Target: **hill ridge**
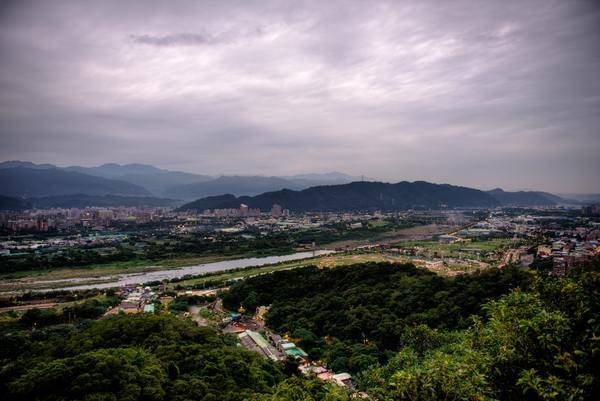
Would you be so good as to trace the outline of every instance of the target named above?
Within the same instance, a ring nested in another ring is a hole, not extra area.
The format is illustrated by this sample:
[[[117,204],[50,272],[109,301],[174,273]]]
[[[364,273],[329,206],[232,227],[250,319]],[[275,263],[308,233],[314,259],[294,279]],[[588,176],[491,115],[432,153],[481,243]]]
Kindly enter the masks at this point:
[[[180,210],[194,209],[199,210],[238,207],[241,202],[251,207],[267,211],[276,203],[293,211],[300,212],[317,211],[368,210],[372,209],[389,210],[399,210],[422,207],[426,208],[449,207],[493,207],[501,204],[489,194],[476,189],[448,184],[434,184],[423,181],[390,183],[357,181],[352,183],[337,185],[324,185],[312,187],[300,191],[286,189],[268,192],[255,196],[243,196],[237,197],[231,194],[202,198],[182,206]]]

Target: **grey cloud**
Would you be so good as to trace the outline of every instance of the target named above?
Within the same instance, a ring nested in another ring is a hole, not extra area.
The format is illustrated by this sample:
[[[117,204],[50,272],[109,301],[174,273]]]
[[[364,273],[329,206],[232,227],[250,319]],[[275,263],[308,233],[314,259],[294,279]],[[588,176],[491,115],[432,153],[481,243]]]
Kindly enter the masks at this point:
[[[138,162],[205,173],[290,174],[315,170],[339,170],[388,180],[421,179],[482,187],[529,188],[568,192],[600,190],[600,112],[600,51],[600,7],[594,2],[567,2],[559,0],[495,1],[464,0],[447,2],[431,1],[225,2],[103,2],[90,5],[75,1],[53,2],[14,2],[0,16],[0,159],[29,159],[36,162],[91,165],[106,162]]]
[[[161,47],[182,46],[198,46],[222,44],[232,43],[241,39],[259,37],[265,34],[265,27],[260,27],[251,28],[242,27],[228,30],[216,33],[197,33],[185,32],[162,35],[140,34],[133,34],[128,37],[135,43]]]
[[[177,33],[179,34],[174,34],[162,36],[154,36],[146,34],[144,35],[130,35],[130,38],[137,43],[162,47],[175,46],[195,46],[218,43],[224,40],[217,37],[206,35],[190,33]]]

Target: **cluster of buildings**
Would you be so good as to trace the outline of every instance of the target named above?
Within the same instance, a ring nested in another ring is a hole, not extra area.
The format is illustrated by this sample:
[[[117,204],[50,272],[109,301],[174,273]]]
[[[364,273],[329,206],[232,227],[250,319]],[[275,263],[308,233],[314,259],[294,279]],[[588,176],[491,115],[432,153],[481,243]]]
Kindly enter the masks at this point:
[[[203,216],[222,217],[257,217],[261,216],[261,211],[257,208],[249,208],[246,204],[241,204],[239,208],[208,209],[203,212]]]
[[[238,208],[206,210],[202,212],[173,210],[167,207],[100,207],[35,209],[23,211],[0,212],[0,230],[10,235],[19,235],[37,232],[47,232],[68,234],[113,231],[117,231],[126,226],[128,230],[137,225],[143,225],[150,222],[157,223],[173,234],[184,234],[215,231],[238,232],[247,229],[259,229],[262,235],[290,230],[316,228],[329,224],[346,224],[348,229],[357,229],[365,226],[366,222],[375,219],[384,219],[389,217],[400,218],[410,223],[411,212],[384,213],[379,211],[371,212],[313,212],[292,214],[289,210],[278,204],[273,204],[269,212],[262,212],[257,208],[252,208],[242,203]],[[418,220],[431,220],[426,213],[420,213]],[[437,216],[445,220],[450,215]]]
[[[299,365],[299,371],[306,375],[316,375],[316,377],[324,381],[334,383],[340,386],[346,387],[352,389],[355,387],[352,381],[352,376],[348,373],[340,373],[336,374],[327,370],[327,368],[323,366],[314,364]]]
[[[251,330],[245,330],[237,335],[241,345],[250,350],[258,353],[274,361],[285,361],[286,356],[283,350],[277,348],[266,340],[259,332]]]
[[[155,313],[155,307],[154,303],[157,299],[157,294],[148,287],[122,287],[120,295],[124,297],[120,304],[111,309],[107,313],[106,315],[122,313],[126,314],[151,313]]]
[[[225,326],[223,330],[224,332],[237,334],[240,345],[265,357],[277,362],[284,362],[289,358],[295,359],[298,363],[298,368],[300,372],[306,375],[314,374],[321,380],[333,383],[353,389],[354,387],[351,375],[347,373],[340,373],[336,374],[328,370],[326,366],[311,361],[309,356],[303,349],[293,342],[288,339],[268,330],[264,326],[264,316],[269,309],[269,307],[259,305],[252,319],[239,313],[232,313],[230,317],[224,319]]]
[[[104,229],[116,222],[131,222],[141,224],[159,219],[175,217],[175,213],[169,208],[159,207],[155,208],[143,207],[117,207],[111,208],[91,207],[89,208],[65,208],[37,209],[22,211],[9,211],[0,213],[0,227],[14,233],[35,231],[44,232],[51,230],[62,231],[68,231],[78,228]]]
[[[318,378],[324,381],[334,383],[354,390],[354,385],[350,374],[345,372],[337,374],[328,370],[326,366],[312,362],[307,353],[294,343],[272,332],[266,332],[264,337],[260,332],[250,330],[245,330],[237,335],[241,345],[248,349],[259,353],[265,357],[275,361],[283,362],[290,357],[295,359],[299,364],[298,369],[302,374],[309,375],[314,375]]]
[[[540,209],[539,212],[531,211],[521,214],[507,213],[503,211],[496,211],[486,220],[477,226],[515,238],[526,239],[528,244],[537,244],[532,253],[530,246],[523,246],[510,249],[502,256],[500,267],[510,264],[529,265],[536,259],[549,262],[552,267],[552,273],[556,275],[565,275],[569,268],[588,262],[600,255],[600,214],[596,213],[600,209],[595,205],[583,207],[579,213],[573,210],[551,209]]]
[[[600,255],[600,229],[585,232],[585,238],[563,235],[550,243],[537,246],[537,254],[538,258],[552,261],[552,273],[560,276],[565,275],[568,269],[589,261]]]
[[[600,233],[600,219],[589,214],[589,207],[585,207],[582,211],[544,208],[537,211],[530,209],[520,213],[516,210],[494,210],[486,219],[468,225],[451,233],[437,236],[438,247],[434,243],[392,246],[385,244],[374,246],[387,254],[404,257],[416,264],[434,271],[442,271],[449,275],[454,275],[464,273],[449,267],[456,266],[479,268],[485,268],[493,265],[501,268],[510,265],[529,266],[537,260],[547,260],[553,266],[552,273],[563,276],[569,268],[587,262],[600,255],[600,244],[598,240]],[[478,242],[502,237],[504,245],[495,247],[478,246]],[[373,246],[364,246],[365,250],[372,250]],[[453,243],[452,247],[445,246]]]
[[[585,206],[582,208],[582,212],[584,216],[600,216],[600,204],[594,204],[592,205]]]
[[[290,216],[290,211],[277,204],[274,203],[269,213],[261,213],[260,208],[251,208],[245,204],[240,204],[239,208],[208,209],[202,212],[202,216],[221,217],[236,217],[240,218],[249,217],[254,217],[269,216],[278,218],[284,216]]]
[[[17,257],[22,255],[35,254],[44,254],[56,252],[60,253],[62,249],[78,247],[81,248],[93,248],[100,253],[105,252],[111,252],[115,245],[119,244],[126,240],[128,236],[124,234],[82,234],[63,237],[53,237],[42,240],[31,237],[5,240],[0,242],[0,256],[6,256]]]

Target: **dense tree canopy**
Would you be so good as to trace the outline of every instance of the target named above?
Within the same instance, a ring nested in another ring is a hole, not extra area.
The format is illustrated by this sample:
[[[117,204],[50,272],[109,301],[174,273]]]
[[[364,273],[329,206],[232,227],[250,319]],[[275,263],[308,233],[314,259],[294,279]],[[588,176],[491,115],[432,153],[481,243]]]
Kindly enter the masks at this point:
[[[458,400],[596,400],[600,389],[597,374],[600,358],[597,334],[600,329],[599,304],[600,273],[588,272],[578,277],[561,279],[549,277],[536,281],[529,292],[514,290],[497,300],[486,304],[484,316],[475,318],[473,323],[467,330],[443,333],[424,327],[420,328],[426,335],[419,338],[432,338],[435,340],[408,344],[385,365],[372,367],[359,374],[359,385],[375,399],[425,401],[443,399]]]
[[[323,358],[333,370],[349,369],[355,372],[359,390],[366,391],[371,399],[420,401],[449,400],[596,400],[600,389],[597,375],[600,353],[597,334],[600,330],[600,273],[597,263],[573,272],[570,277],[561,278],[533,273],[529,275],[514,270],[494,271],[449,279],[436,276],[410,266],[362,265],[331,269],[308,268],[257,277],[235,285],[226,297],[228,305],[243,303],[273,304],[266,321],[273,327],[289,332],[306,348]],[[287,381],[279,385],[279,400],[317,399],[301,386],[294,391],[307,396],[298,398],[289,395],[291,386],[299,386]],[[330,390],[325,398],[337,399],[341,395]]]
[[[279,367],[257,354],[226,344],[227,338],[218,336],[214,329],[197,327],[191,321],[171,316],[144,315],[140,316],[117,316],[92,322],[82,322],[75,326],[54,326],[33,331],[7,332],[2,334],[2,368],[0,372],[2,399],[25,400],[241,400],[250,398],[252,394],[268,393],[284,377]]]
[[[224,297],[225,305],[236,309],[241,303],[248,311],[253,311],[256,306],[273,304],[266,320],[269,326],[280,332],[288,332],[315,357],[323,357],[336,370],[359,371],[370,365],[384,360],[385,352],[399,349],[403,344],[403,333],[414,325],[425,324],[431,327],[451,329],[467,327],[470,323],[469,316],[479,313],[481,304],[487,300],[496,298],[524,282],[525,275],[516,270],[498,270],[446,278],[409,264],[368,263],[328,269],[320,269],[313,267],[278,272],[265,276],[251,278],[233,286]]]

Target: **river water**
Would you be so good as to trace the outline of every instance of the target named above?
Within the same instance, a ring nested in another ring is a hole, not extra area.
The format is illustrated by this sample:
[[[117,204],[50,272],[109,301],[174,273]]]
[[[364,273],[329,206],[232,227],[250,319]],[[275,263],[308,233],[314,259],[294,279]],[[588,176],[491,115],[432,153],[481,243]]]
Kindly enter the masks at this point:
[[[62,280],[35,281],[38,284],[44,284],[53,283],[54,285],[50,288],[46,288],[40,291],[68,290],[97,289],[117,287],[128,285],[137,285],[149,282],[167,280],[176,278],[180,278],[187,275],[200,275],[208,273],[217,272],[249,267],[255,267],[273,264],[288,261],[299,260],[313,257],[313,251],[301,252],[287,255],[237,259],[196,265],[148,272],[122,274],[87,278],[77,278]],[[329,250],[319,250],[314,252],[315,256],[325,255],[334,252]],[[83,283],[86,281],[94,281],[98,283],[65,286],[64,285],[70,283]]]

